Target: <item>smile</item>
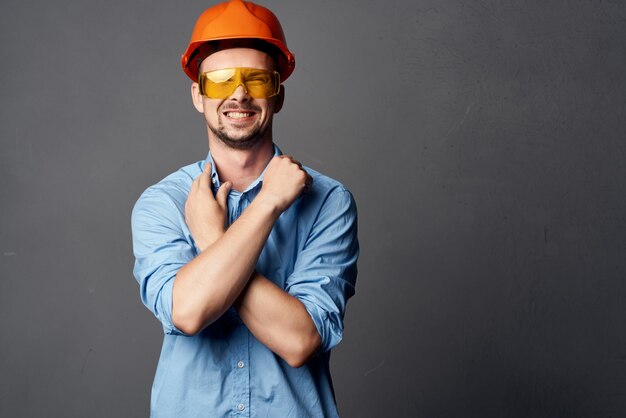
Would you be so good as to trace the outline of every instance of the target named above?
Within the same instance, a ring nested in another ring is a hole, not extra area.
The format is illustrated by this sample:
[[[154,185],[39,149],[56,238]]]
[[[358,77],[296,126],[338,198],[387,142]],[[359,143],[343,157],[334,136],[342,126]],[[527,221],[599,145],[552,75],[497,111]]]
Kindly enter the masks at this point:
[[[248,112],[232,111],[228,111],[223,113],[229,118],[236,119],[240,119],[249,118],[255,115],[255,113],[253,112]]]

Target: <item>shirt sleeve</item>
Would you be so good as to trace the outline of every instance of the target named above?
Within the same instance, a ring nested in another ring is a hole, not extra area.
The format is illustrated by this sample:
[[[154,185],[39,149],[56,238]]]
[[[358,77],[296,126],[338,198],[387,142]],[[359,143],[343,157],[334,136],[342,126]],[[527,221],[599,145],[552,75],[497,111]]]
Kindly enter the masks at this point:
[[[347,300],[354,295],[357,272],[356,264],[359,252],[359,246],[357,236],[357,215],[355,202],[349,191],[342,189],[330,193],[321,208],[302,251],[297,256],[293,273],[287,278],[286,291],[301,301],[312,318],[321,337],[321,351],[329,351],[341,341],[343,332],[343,320]]]
[[[163,192],[153,191],[149,189],[138,200],[133,210],[131,220],[135,261],[133,273],[140,286],[140,292],[142,303],[160,320],[165,334],[187,335],[174,326],[172,319],[172,290],[175,277],[179,269],[196,256],[192,245],[186,238],[181,226],[184,218],[179,208],[170,196]]]

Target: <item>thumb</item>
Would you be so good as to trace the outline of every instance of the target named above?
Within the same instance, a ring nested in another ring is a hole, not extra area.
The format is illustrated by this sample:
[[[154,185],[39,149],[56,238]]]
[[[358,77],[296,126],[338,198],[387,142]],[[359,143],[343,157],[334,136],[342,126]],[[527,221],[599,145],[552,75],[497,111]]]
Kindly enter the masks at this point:
[[[226,209],[227,207],[227,198],[228,194],[232,187],[232,183],[228,181],[227,181],[220,186],[216,194],[216,200],[218,204],[221,208]]]

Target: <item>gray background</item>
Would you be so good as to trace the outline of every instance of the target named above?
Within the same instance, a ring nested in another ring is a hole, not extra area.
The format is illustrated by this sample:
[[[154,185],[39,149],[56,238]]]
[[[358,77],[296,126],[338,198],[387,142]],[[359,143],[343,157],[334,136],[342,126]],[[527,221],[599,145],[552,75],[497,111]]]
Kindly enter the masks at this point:
[[[275,122],[277,144],[303,162],[346,183],[358,201],[362,252],[356,297],[348,304],[344,341],[333,353],[332,364],[339,407],[343,417],[618,417],[626,416],[626,271],[625,124],[626,4],[621,1],[554,1],[440,0],[408,1],[265,1],[278,14],[297,59],[296,73],[286,82],[287,103]],[[150,389],[162,338],[159,324],[141,304],[132,272],[130,211],[142,190],[181,166],[205,158],[208,146],[202,118],[193,110],[179,60],[196,18],[210,3],[161,1],[3,1],[0,7],[0,142],[0,279],[0,417],[139,417],[148,415]]]

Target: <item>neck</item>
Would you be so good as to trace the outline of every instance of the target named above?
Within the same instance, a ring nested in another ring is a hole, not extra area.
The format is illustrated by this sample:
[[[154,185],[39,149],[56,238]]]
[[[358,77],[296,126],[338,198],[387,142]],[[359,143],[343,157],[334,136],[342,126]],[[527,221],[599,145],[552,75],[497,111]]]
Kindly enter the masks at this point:
[[[242,150],[230,148],[219,141],[209,139],[209,145],[216,170],[222,183],[229,181],[232,183],[234,189],[241,192],[245,190],[252,182],[258,178],[268,164],[274,153],[273,144],[271,140],[263,141],[249,149]]]

